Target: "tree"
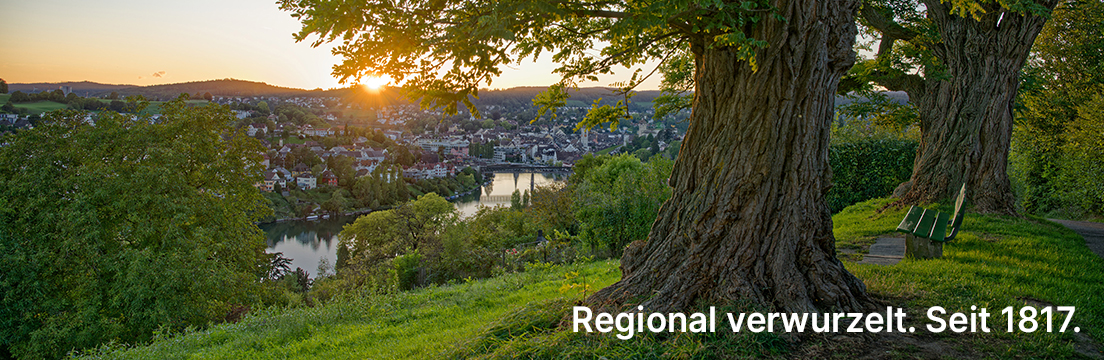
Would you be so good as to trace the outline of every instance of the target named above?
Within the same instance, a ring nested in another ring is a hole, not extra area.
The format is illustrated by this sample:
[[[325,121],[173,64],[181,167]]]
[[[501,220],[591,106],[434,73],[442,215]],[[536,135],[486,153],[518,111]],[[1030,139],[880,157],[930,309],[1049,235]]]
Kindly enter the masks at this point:
[[[1104,166],[1101,161],[1104,156],[1104,91],[1097,94],[1088,102],[1078,107],[1078,117],[1070,122],[1063,146],[1061,164],[1062,170],[1057,182],[1063,190],[1061,194],[1067,203],[1096,214],[1104,214]]]
[[[623,154],[609,159],[600,166],[586,173],[585,179],[576,191],[579,200],[576,211],[575,217],[581,220],[581,238],[594,248],[605,247],[615,255],[620,255],[621,250],[631,241],[643,239],[647,236],[648,226],[653,222],[661,204],[671,196],[670,188],[663,182],[671,175],[672,162],[666,158],[658,157],[645,164],[636,157],[628,154]]]
[[[524,207],[522,202],[522,198],[520,190],[516,189],[511,195],[511,206],[510,206],[512,210],[519,211],[523,209]]]
[[[1007,172],[1008,157],[1013,123],[1013,104],[1019,84],[1019,74],[1029,54],[1030,46],[1059,0],[1005,0],[990,2],[967,0],[944,1],[932,0],[887,1],[866,0],[861,9],[861,22],[867,32],[880,40],[876,58],[857,64],[852,73],[857,75],[855,83],[872,82],[891,90],[905,91],[920,114],[921,143],[914,162],[912,177],[894,192],[900,198],[897,204],[908,204],[953,198],[963,182],[967,184],[969,198],[980,212],[1015,214],[1014,201]]]
[[[148,341],[156,330],[180,331],[189,326],[202,326],[223,320],[233,304],[249,304],[268,259],[263,234],[253,223],[271,213],[253,184],[261,180],[260,144],[227,126],[234,115],[219,107],[186,107],[181,99],[162,104],[160,120],[154,123],[148,115],[131,116],[108,112],[97,114],[94,126],[86,122],[84,112],[64,111],[51,113],[40,126],[8,136],[9,145],[0,149],[0,251],[0,294],[5,304],[0,316],[2,347],[17,358],[59,358],[72,349],[85,349],[111,340],[129,343]]]
[[[379,266],[396,257],[425,248],[432,248],[438,246],[438,237],[446,227],[458,220],[458,212],[453,205],[436,194],[430,193],[420,197],[415,201],[403,205],[391,210],[375,211],[360,217],[354,222],[346,226],[339,236],[339,247],[344,247],[349,257],[338,262],[344,266],[350,265],[368,267]],[[433,252],[422,250],[423,254]]]
[[[1021,197],[1022,206],[1028,212],[1043,213],[1070,205],[1063,201],[1064,193],[1082,191],[1091,187],[1057,180],[1066,177],[1062,174],[1069,171],[1077,178],[1087,174],[1084,169],[1066,169],[1062,167],[1070,125],[1078,118],[1078,107],[1091,102],[1096,94],[1104,93],[1104,53],[1099,52],[1104,46],[1104,29],[1100,25],[1104,20],[1104,3],[1093,1],[1067,1],[1058,6],[1038,37],[1032,49],[1032,57],[1025,67],[1017,107],[1011,159],[1014,175],[1023,187]],[[1068,187],[1059,184],[1073,185]]]
[[[545,110],[560,108],[567,100],[567,89],[598,74],[609,73],[614,65],[635,67],[650,59],[685,59],[690,71],[664,71],[666,83],[690,83],[694,94],[691,124],[669,182],[673,195],[661,209],[646,241],[629,246],[622,260],[623,279],[591,296],[590,303],[621,303],[641,299],[650,312],[689,308],[699,301],[751,301],[783,311],[862,310],[872,304],[863,285],[836,260],[831,218],[823,196],[830,186],[827,148],[834,95],[840,78],[853,65],[854,17],[857,0],[778,0],[735,3],[711,1],[594,2],[578,0],[548,2],[447,0],[395,6],[383,1],[366,1],[355,6],[322,0],[282,0],[280,5],[304,24],[296,40],[318,35],[317,45],[340,38],[345,43],[334,51],[345,59],[333,69],[342,82],[368,75],[386,75],[404,84],[409,96],[454,113],[461,104],[478,115],[470,99],[505,67],[548,51],[555,54],[563,80],[534,100]],[[625,104],[595,106],[579,126],[616,125],[627,115]],[[617,87],[627,96],[644,77],[635,76]]]
[[[7,94],[9,90],[9,89],[8,85],[4,79],[0,79],[0,94]]]
[[[20,91],[13,91],[8,101],[15,103],[19,103],[30,102],[31,100],[30,96]]]
[[[119,95],[117,92],[113,91],[108,95],[107,99],[111,100],[115,100],[119,99]]]
[[[203,99],[204,99],[207,101],[212,101],[213,99],[213,97],[211,93],[209,92],[205,92],[203,95]]]
[[[554,230],[560,230],[572,233],[577,233],[577,226],[575,217],[572,209],[575,203],[576,193],[561,182],[557,182],[547,186],[536,187],[533,193],[531,206],[526,209],[537,227],[548,234],[552,234]]]

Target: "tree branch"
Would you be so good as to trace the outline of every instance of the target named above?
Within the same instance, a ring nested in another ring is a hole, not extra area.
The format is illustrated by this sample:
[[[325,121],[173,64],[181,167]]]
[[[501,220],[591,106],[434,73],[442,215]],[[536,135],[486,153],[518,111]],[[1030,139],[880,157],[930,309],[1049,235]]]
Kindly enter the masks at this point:
[[[867,24],[889,38],[896,40],[901,40],[910,41],[919,34],[914,31],[904,27],[897,23],[891,18],[884,16],[880,9],[869,3],[864,3],[860,10],[860,14]]]
[[[910,94],[910,96],[919,96],[924,88],[925,81],[921,76],[914,74],[910,74],[897,70],[888,71],[880,70],[872,72],[871,76],[872,81],[892,91],[904,91]]]

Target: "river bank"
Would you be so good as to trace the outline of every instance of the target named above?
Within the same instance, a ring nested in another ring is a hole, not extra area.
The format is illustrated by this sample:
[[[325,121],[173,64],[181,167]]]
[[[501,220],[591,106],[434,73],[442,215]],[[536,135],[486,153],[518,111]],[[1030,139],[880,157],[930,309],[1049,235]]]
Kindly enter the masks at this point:
[[[270,221],[263,221],[255,223],[258,225],[267,225],[295,221],[315,221],[328,219],[332,219],[336,217],[358,216],[367,214],[376,211],[389,210],[394,208],[394,206],[387,206],[374,209],[366,208],[335,214],[333,213],[326,213],[304,217],[297,217],[281,218]],[[494,181],[494,173],[485,176],[483,183],[475,187],[459,193],[446,197],[447,201],[454,202],[466,196],[471,195]]]

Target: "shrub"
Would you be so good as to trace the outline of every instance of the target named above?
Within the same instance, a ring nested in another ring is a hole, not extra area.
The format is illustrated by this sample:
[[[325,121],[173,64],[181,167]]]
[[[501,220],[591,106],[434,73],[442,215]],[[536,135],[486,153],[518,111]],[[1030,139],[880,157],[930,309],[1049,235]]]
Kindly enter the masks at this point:
[[[911,139],[875,136],[871,137],[843,138],[830,144],[829,161],[833,174],[832,178],[833,186],[826,199],[833,214],[850,205],[875,198],[889,196],[898,185],[910,178],[918,143]]]
[[[398,289],[403,290],[409,290],[414,288],[418,283],[418,273],[422,257],[416,249],[408,253],[397,257],[392,260],[392,268],[393,278]]]

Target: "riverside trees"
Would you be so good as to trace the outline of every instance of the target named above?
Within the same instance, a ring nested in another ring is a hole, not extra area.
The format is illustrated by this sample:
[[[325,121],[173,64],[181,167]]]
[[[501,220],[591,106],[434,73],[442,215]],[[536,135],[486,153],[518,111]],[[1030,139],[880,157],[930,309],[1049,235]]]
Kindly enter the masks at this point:
[[[692,72],[677,72],[694,88],[692,120],[669,181],[673,194],[661,209],[646,241],[629,246],[622,261],[623,280],[595,294],[589,302],[618,304],[643,298],[643,305],[656,311],[688,308],[696,302],[750,300],[784,311],[861,310],[871,303],[863,284],[844,269],[836,258],[830,214],[823,198],[830,185],[827,149],[834,94],[841,77],[853,64],[852,44],[856,34],[853,15],[859,5],[855,0],[669,1],[612,2],[602,1],[367,1],[351,5],[342,1],[286,0],[279,4],[304,24],[296,40],[318,35],[315,45],[340,39],[334,53],[345,58],[333,71],[343,81],[354,81],[366,75],[389,76],[426,104],[455,111],[459,103],[472,107],[468,97],[500,73],[500,68],[546,52],[552,53],[564,80],[539,100],[551,108],[566,100],[566,89],[579,81],[612,71],[613,65],[637,66],[650,59],[692,59]],[[615,121],[626,114],[623,108],[606,106],[591,111],[582,127]],[[630,89],[642,79],[636,75],[623,88]]]

